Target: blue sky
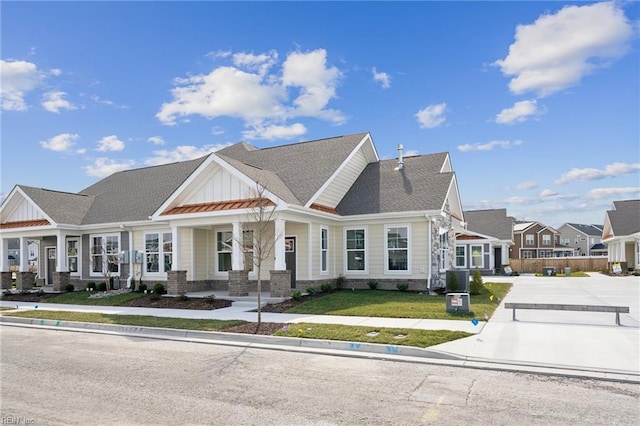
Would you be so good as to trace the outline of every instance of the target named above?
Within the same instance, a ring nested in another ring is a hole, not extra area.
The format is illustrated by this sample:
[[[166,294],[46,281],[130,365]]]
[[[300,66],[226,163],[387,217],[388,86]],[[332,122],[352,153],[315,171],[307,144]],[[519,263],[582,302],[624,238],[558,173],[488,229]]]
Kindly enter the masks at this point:
[[[613,200],[640,198],[640,109],[639,64],[640,2],[23,2],[1,2],[1,190],[5,195],[17,184],[77,192],[115,171],[189,159],[241,140],[264,147],[370,131],[381,158],[394,158],[401,142],[407,155],[450,152],[464,209],[506,208],[509,215],[558,227],[565,222],[602,224]]]

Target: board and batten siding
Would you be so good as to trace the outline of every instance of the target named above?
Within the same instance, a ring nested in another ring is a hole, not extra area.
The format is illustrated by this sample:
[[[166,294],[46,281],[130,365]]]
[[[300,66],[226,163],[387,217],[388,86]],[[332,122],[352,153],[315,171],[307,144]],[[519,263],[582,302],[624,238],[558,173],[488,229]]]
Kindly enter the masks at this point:
[[[336,207],[367,165],[368,163],[367,159],[362,149],[360,149],[338,174],[335,178],[315,201],[315,203],[334,208]]]
[[[234,176],[216,164],[211,164],[206,172],[192,183],[190,188],[186,192],[184,199],[180,204],[185,205],[216,202],[231,200],[235,200],[247,198],[251,198],[252,189],[238,178]]]
[[[14,222],[32,220],[45,219],[41,212],[35,205],[31,203],[27,200],[23,198],[18,204],[4,220],[3,218],[3,222]]]

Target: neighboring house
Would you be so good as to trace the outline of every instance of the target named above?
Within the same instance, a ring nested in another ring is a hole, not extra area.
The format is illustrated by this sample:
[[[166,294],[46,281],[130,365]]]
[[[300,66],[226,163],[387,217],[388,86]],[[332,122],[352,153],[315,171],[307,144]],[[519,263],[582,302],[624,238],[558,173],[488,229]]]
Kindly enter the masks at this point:
[[[509,252],[514,243],[513,230],[513,217],[507,216],[506,209],[490,209],[486,210],[470,210],[464,211],[464,217],[466,221],[466,229],[459,232],[456,236],[456,252],[455,267],[459,269],[479,269],[482,274],[501,273],[502,267],[509,264]]]
[[[557,246],[556,241],[557,231],[553,228],[537,222],[515,222],[513,230],[514,232],[514,247],[512,248],[510,258],[515,259],[545,258],[566,256],[568,252],[572,252],[572,249],[567,250],[563,247]]]
[[[105,279],[105,272],[128,283],[131,279],[165,283],[170,293],[211,289],[242,293],[254,288],[258,276],[252,263],[255,234],[251,214],[261,204],[277,215],[270,225],[274,241],[273,253],[262,268],[262,280],[273,295],[285,295],[343,277],[346,285],[366,289],[368,280],[377,280],[382,288],[394,288],[400,281],[417,290],[444,286],[444,271],[452,268],[455,257],[455,235],[464,220],[456,179],[448,152],[402,158],[381,161],[369,132],[261,149],[242,142],[194,160],[118,172],[75,194],[17,185],[0,206],[0,267],[3,289],[8,283],[8,241],[16,237],[24,245],[31,239],[40,243],[38,276],[58,291],[70,282],[78,287]],[[21,266],[22,279],[29,281],[26,269]],[[262,199],[255,196],[258,188],[264,188]]]
[[[606,244],[608,248],[608,256],[609,268],[612,269],[612,264],[620,264],[622,271],[640,271],[640,200],[623,200],[613,202],[612,209],[606,212],[602,237],[602,242]]]
[[[603,229],[602,225],[591,225],[571,223],[564,223],[558,230],[558,244],[573,251],[572,256],[606,256],[607,252],[606,246],[601,242]]]

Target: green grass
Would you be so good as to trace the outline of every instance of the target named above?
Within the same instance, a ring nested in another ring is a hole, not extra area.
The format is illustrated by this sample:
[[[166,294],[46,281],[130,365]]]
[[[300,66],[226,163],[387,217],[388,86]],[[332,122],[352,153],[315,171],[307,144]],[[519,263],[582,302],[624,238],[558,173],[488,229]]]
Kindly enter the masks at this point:
[[[310,300],[287,311],[288,313],[359,316],[378,317],[437,319],[455,319],[464,320],[475,317],[484,318],[485,313],[489,318],[498,306],[499,300],[503,299],[513,285],[510,283],[485,283],[482,292],[478,295],[470,295],[471,313],[446,313],[446,296],[431,296],[418,293],[376,290],[344,290],[319,298]]]
[[[12,307],[0,307],[0,311],[11,310],[15,309]]]
[[[94,294],[97,292],[78,291],[76,292],[63,293],[55,297],[43,299],[42,301],[48,303],[84,305],[115,306],[130,300],[146,296],[144,293],[133,293],[133,292],[110,296],[107,298],[89,298],[90,294]]]
[[[472,334],[459,331],[383,328],[329,324],[296,323],[288,325],[286,330],[276,331],[275,336],[299,337],[305,338],[357,342],[387,344],[421,347],[427,347],[471,336]],[[378,336],[372,337],[366,335],[371,332],[378,332]],[[401,334],[404,338],[397,338]]]
[[[29,310],[12,313],[4,313],[5,316],[66,321],[97,323],[150,327],[207,331],[217,331],[224,328],[244,323],[244,321],[238,320],[187,319],[181,318],[131,315],[122,315],[95,313],[75,312],[59,311]]]

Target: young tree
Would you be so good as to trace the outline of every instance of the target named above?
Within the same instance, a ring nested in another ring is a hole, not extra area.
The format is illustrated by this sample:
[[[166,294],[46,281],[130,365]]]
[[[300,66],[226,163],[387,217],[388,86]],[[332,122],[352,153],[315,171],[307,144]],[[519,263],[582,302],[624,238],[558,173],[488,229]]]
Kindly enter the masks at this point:
[[[107,291],[111,291],[111,285],[112,273],[118,270],[119,264],[119,260],[117,251],[115,251],[107,243],[107,246],[102,245],[102,241],[100,238],[99,244],[94,243],[91,249],[93,266],[95,272],[101,272],[104,278]]]

